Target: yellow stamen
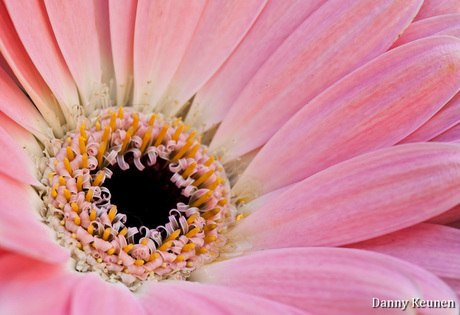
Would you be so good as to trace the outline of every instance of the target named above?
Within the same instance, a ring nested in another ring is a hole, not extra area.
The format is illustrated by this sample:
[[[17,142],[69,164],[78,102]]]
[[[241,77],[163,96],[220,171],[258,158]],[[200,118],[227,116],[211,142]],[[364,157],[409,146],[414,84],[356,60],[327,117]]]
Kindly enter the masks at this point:
[[[80,225],[81,224],[81,220],[79,216],[77,216],[74,218],[74,222],[76,225]]]
[[[164,251],[168,249],[173,245],[172,241],[167,242],[163,243],[164,244],[157,249],[160,251]]]
[[[154,144],[154,146],[159,146],[162,142],[166,134],[168,129],[169,129],[169,125],[167,122],[162,128]]]
[[[94,221],[96,219],[97,213],[95,209],[93,209],[95,208],[91,209],[90,214],[90,221]]]
[[[76,245],[76,246],[78,249],[82,249],[82,245],[79,241]]]
[[[220,212],[220,208],[215,208],[213,209],[201,214],[201,218],[202,217],[206,220],[207,220],[213,217],[219,213]]]
[[[137,259],[134,263],[134,265],[138,266],[142,266],[144,264],[144,260],[140,259]]]
[[[181,133],[184,126],[182,123],[179,127],[177,127],[175,132],[172,137],[172,140],[177,141],[179,138]]]
[[[128,230],[126,227],[122,229],[119,233],[119,235],[121,235],[125,236],[127,234]]]
[[[86,126],[85,124],[82,124],[80,128],[80,134],[84,139],[88,139],[87,135],[85,130]]]
[[[174,240],[180,235],[181,231],[180,229],[176,229],[173,233],[171,233],[167,239],[164,241],[166,242]]]
[[[200,145],[198,142],[190,151],[187,155],[186,158],[194,158],[196,153],[197,153],[198,150]]]
[[[208,250],[205,248],[201,248],[199,249],[198,249],[194,252],[198,255],[203,254],[207,252]]]
[[[215,236],[205,236],[207,237],[203,237],[205,238],[203,239],[205,243],[209,243],[214,241],[218,238]]]
[[[106,147],[106,142],[104,141],[103,140],[100,144],[99,149],[97,155],[98,166],[101,168],[102,161],[104,153],[105,153]]]
[[[102,137],[101,142],[107,142],[110,134],[110,125],[106,125],[104,129],[104,132]]]
[[[194,162],[190,164],[183,173],[182,176],[185,179],[187,179],[193,171],[197,164],[198,163]]]
[[[88,168],[88,154],[86,153],[85,152],[82,156],[82,168]]]
[[[222,181],[222,179],[221,178],[217,178],[214,182],[207,187],[207,189],[211,190],[215,190],[217,187]]]
[[[55,165],[53,166],[57,166],[58,164],[58,160],[54,160],[53,164]]]
[[[181,158],[189,149],[195,140],[193,139],[189,140],[188,140],[185,144],[176,154],[172,159],[172,160],[170,161],[175,162]]]
[[[103,259],[101,258],[99,258],[96,260],[98,263],[102,263],[103,261]]]
[[[188,238],[190,238],[196,235],[200,230],[200,228],[199,227],[195,227],[195,228],[189,231],[185,236]]]
[[[56,176],[56,172],[52,172],[48,174],[48,178],[52,178],[55,174]]]
[[[71,205],[72,210],[78,214],[80,213],[80,210],[78,204],[74,202],[72,202]]]
[[[69,190],[65,189],[64,190],[64,197],[65,197],[67,201],[69,201],[71,197],[71,192]]]
[[[186,142],[187,142],[195,138],[195,137],[198,132],[197,131],[193,131],[195,132],[192,132],[186,140]]]
[[[172,126],[175,127],[181,122],[182,118],[183,117],[180,117],[174,121]]]
[[[116,249],[112,248],[108,250],[105,252],[109,255],[111,255],[116,251],[114,250]]]
[[[185,258],[184,256],[180,255],[178,255],[174,261],[177,262],[183,261]]]
[[[149,239],[148,238],[144,238],[140,243],[140,244],[145,245],[147,245],[149,241]]]
[[[203,183],[210,178],[215,171],[215,169],[211,169],[202,175],[194,182],[193,183],[194,186],[197,187],[201,185]]]
[[[221,199],[223,200],[219,200],[217,204],[217,205],[222,206],[223,206],[229,201],[226,199]]]
[[[117,114],[115,111],[112,115],[110,122],[110,127],[113,133],[114,129],[115,131],[116,122]]]
[[[121,106],[120,105],[118,112],[118,117],[121,119],[125,118],[124,117],[123,107]]]
[[[154,124],[154,122],[157,116],[156,114],[153,114],[150,119],[149,122],[149,126],[153,126]]]
[[[85,154],[86,152],[86,147],[85,140],[81,135],[79,138],[79,144],[80,152],[81,154]]]
[[[94,231],[94,226],[93,225],[89,225],[87,229],[87,232],[92,235],[93,235]]]
[[[64,158],[64,164],[65,168],[68,172],[71,177],[72,175],[72,168],[68,159],[66,158]]]
[[[156,252],[152,254],[151,253],[149,260],[149,262],[153,261],[160,257],[160,254]]]
[[[71,237],[74,239],[76,239],[77,235],[75,233],[71,233]]]
[[[191,204],[191,207],[198,207],[205,203],[205,202],[209,200],[213,193],[213,191],[209,191],[207,192],[197,200]]]
[[[115,216],[117,212],[117,206],[115,205],[113,205],[110,209],[108,213],[109,220],[112,222],[115,217]]]
[[[133,128],[133,134],[135,134],[137,130],[139,121],[139,113],[135,112],[132,114],[133,120],[132,126]]]
[[[93,190],[91,189],[89,189],[86,194],[86,196],[85,200],[88,202],[90,202],[92,200],[93,194]]]
[[[186,267],[190,267],[188,268],[194,267],[194,262],[193,261],[189,261],[186,263]]]
[[[77,178],[76,185],[77,185],[77,189],[78,191],[82,191],[83,178],[80,174]]]
[[[102,235],[103,240],[107,241],[110,235],[111,230],[110,228],[106,228],[103,233],[103,237]]]
[[[243,217],[243,215],[241,214],[236,217],[236,221],[240,221]]]
[[[95,125],[96,127],[96,131],[100,131],[101,129],[101,125],[99,121],[96,121]]]
[[[183,132],[185,132],[189,129],[190,125],[191,124],[186,124],[184,127]]]
[[[214,162],[215,158],[214,156],[211,156],[203,165],[208,167]]]
[[[216,227],[217,229],[217,225],[215,224],[210,224],[205,226],[204,225],[203,230],[206,234],[207,233],[215,229]]]
[[[61,176],[59,176],[59,185],[62,186],[66,186],[66,182],[64,178]]]
[[[199,214],[197,213],[195,213],[191,215],[187,220],[187,224],[189,224],[189,225],[193,223],[198,216]]]
[[[139,149],[143,153],[150,140],[151,135],[153,130],[153,127],[151,126],[149,126],[145,134],[144,135],[141,146]]]
[[[126,148],[129,143],[130,139],[133,134],[134,129],[133,126],[131,126],[126,133],[125,137],[123,141],[121,150],[121,154],[123,154],[126,149]]]
[[[67,156],[70,161],[74,160],[75,156],[73,152],[71,147],[69,146],[67,146],[66,151]]]
[[[124,268],[122,271],[124,272],[122,273],[129,274],[130,273],[128,268]]]
[[[191,243],[184,245],[182,249],[182,252],[186,252],[191,250],[195,248],[196,246],[196,244],[194,243]]]
[[[127,254],[131,249],[132,251],[132,249],[134,245],[132,243],[128,245],[123,248],[123,249]]]
[[[92,186],[99,186],[99,185],[103,179],[105,175],[105,171],[103,170],[101,171],[100,171],[94,180],[92,184]]]
[[[60,225],[64,226],[65,224],[65,220],[61,220],[60,222],[59,220]]]
[[[57,197],[58,193],[57,194],[57,189],[59,185],[57,184],[53,186],[52,191],[51,193],[54,198]]]

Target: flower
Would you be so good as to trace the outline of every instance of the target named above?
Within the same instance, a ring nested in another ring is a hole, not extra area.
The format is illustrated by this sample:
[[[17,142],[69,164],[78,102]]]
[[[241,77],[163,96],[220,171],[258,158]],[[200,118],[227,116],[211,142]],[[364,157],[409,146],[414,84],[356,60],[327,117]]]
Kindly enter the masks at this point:
[[[421,1],[287,1],[99,2],[15,1],[0,4],[0,47],[13,79],[0,70],[0,139],[5,152],[0,161],[0,308],[3,313],[103,313],[138,314],[182,312],[245,313],[369,313],[375,301],[411,300],[411,308],[432,314],[436,310],[419,307],[420,300],[447,306],[436,311],[458,313],[458,229],[442,225],[459,220],[460,147],[456,143],[427,142],[433,138],[441,142],[455,142],[460,69],[460,40],[448,35],[458,35],[459,15],[427,16],[455,12],[455,2],[446,1],[439,6],[428,0],[415,23],[408,26],[422,5]],[[175,176],[175,187],[195,193],[190,200],[173,199],[178,215],[165,224],[166,235],[147,225],[148,233],[138,240],[120,228],[134,216],[116,211],[100,185],[114,172],[147,168],[151,173],[158,157]],[[197,138],[181,131],[187,127],[169,116],[180,117],[202,134],[209,151],[223,157],[220,163],[211,158]],[[195,269],[195,258],[204,252],[180,255],[192,246],[219,253]],[[112,256],[120,258],[123,271],[107,270]],[[192,174],[199,165],[203,168],[213,165],[214,175]],[[158,259],[168,271],[142,267]],[[202,235],[200,244],[189,233],[196,228]],[[190,273],[189,281],[171,280],[177,270],[184,279]],[[142,285],[133,293],[125,286],[135,282]],[[96,272],[76,273],[92,268],[113,284],[103,280]],[[224,220],[209,221],[219,213],[225,213]],[[227,200],[229,181],[232,185],[232,202]],[[136,244],[148,247],[134,254]],[[133,148],[131,160],[123,153]],[[15,78],[30,99],[17,87]]]

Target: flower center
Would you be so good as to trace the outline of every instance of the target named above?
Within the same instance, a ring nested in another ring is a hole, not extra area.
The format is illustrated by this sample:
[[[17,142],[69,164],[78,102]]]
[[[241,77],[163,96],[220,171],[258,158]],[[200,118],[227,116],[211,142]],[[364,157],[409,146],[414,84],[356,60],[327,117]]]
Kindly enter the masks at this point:
[[[61,244],[71,248],[77,271],[95,270],[108,280],[118,280],[135,289],[143,280],[184,279],[201,264],[214,260],[219,254],[219,248],[227,242],[223,235],[228,225],[234,221],[234,209],[230,204],[230,191],[222,165],[214,157],[206,155],[206,147],[202,146],[196,132],[187,133],[187,127],[178,120],[168,121],[160,115],[147,116],[121,107],[117,111],[111,108],[102,111],[99,116],[82,123],[78,131],[71,132],[65,139],[54,141],[55,155],[48,160],[45,172],[48,190],[43,198],[48,207],[45,215],[49,223],[57,232],[57,237]]]

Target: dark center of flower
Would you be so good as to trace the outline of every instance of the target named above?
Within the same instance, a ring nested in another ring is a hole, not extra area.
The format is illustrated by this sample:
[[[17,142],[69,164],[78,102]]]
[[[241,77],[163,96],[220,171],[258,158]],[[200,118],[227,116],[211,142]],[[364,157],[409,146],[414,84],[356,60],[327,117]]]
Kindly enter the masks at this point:
[[[148,117],[133,111],[119,108],[118,112],[107,108],[96,118],[87,122],[91,126],[87,128],[85,124],[66,138],[47,163],[48,192],[44,199],[48,206],[47,217],[62,244],[71,248],[79,270],[97,270],[108,279],[116,279],[132,287],[147,279],[183,279],[200,264],[215,259],[219,253],[218,248],[226,242],[222,232],[228,224],[234,220],[234,213],[228,202],[230,193],[222,165],[211,156],[207,155],[196,132],[186,133],[188,127],[178,120],[166,121],[159,114]]]

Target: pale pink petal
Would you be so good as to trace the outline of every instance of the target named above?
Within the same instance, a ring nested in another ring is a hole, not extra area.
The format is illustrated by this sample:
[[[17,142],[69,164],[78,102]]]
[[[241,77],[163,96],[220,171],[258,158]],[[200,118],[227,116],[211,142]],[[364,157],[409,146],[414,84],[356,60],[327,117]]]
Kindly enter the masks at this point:
[[[400,143],[420,142],[427,141],[439,135],[450,128],[460,122],[460,93],[455,96],[438,112],[424,124],[406,138],[399,142]]]
[[[250,250],[302,246],[337,246],[356,242],[383,235],[419,223],[450,209],[460,203],[460,145],[439,143],[423,143],[396,146],[369,153],[341,163],[322,171],[295,185],[277,198],[256,211],[245,219],[228,234],[230,238],[240,239],[251,244]]]
[[[95,1],[73,1],[45,0],[46,8],[52,28],[61,52],[78,88],[83,105],[86,105],[92,97],[93,92],[101,86],[101,63],[99,49],[99,42],[96,30]]]
[[[437,16],[423,20],[412,23],[409,26],[393,45],[392,48],[405,44],[412,41],[430,36],[439,35],[452,35],[450,36],[460,37],[460,14],[449,14],[447,15]]]
[[[415,16],[415,21],[435,16],[456,13],[460,13],[460,2],[457,0],[424,0],[423,5],[416,17]]]
[[[127,287],[120,283],[110,283],[106,282],[96,273],[92,272],[81,278],[79,282],[74,285],[72,289],[72,299],[70,305],[70,314],[76,314],[95,315],[106,314],[117,315],[134,314],[138,315],[147,314],[143,310],[134,293],[130,291]]]
[[[304,107],[270,139],[250,164],[234,188],[234,192],[238,193],[247,185],[253,182],[258,184],[262,192],[267,192],[301,180],[323,169],[342,161],[366,152],[393,145],[408,135],[434,115],[460,88],[460,40],[447,36],[440,36],[422,39],[386,53],[351,74],[327,90]]]
[[[55,262],[64,262],[68,259],[70,255],[69,251],[55,242],[54,232],[43,223],[38,213],[44,206],[36,191],[30,186],[7,177],[0,173],[0,206],[0,247],[6,248],[12,251],[41,260]]]
[[[206,124],[205,128],[211,128],[213,124],[220,122],[244,87],[266,60],[301,23],[325,2],[324,0],[306,1],[269,1],[246,36],[229,58],[219,70],[199,91],[195,97],[192,107],[187,117],[188,122],[193,122],[197,127]]]
[[[154,108],[157,102],[169,84],[181,61],[192,37],[207,1],[179,1],[181,2],[139,0],[137,10],[134,39],[134,88],[133,105],[150,105],[150,108]]]
[[[32,133],[40,139],[44,139],[49,127],[46,123],[43,118],[34,106],[4,70],[0,68],[0,111]]]
[[[387,50],[396,39],[398,35],[410,22],[421,4],[419,0],[403,1],[393,1],[375,0],[346,2],[339,0],[333,0],[327,2],[312,14],[282,45],[265,63],[247,85],[235,102],[220,126],[210,146],[212,150],[221,149],[239,156],[262,145],[297,111],[328,87],[346,75]]]
[[[115,76],[116,80],[117,100],[117,104],[121,106],[125,105],[129,97],[130,88],[132,84],[133,68],[134,27],[136,18],[137,0],[127,0],[123,1],[109,1],[110,29]]]
[[[72,288],[81,276],[74,274],[70,274],[63,265],[45,263],[15,254],[2,251],[0,255],[0,314],[26,315],[33,314],[68,314],[72,292]]]
[[[0,147],[2,150],[2,154],[0,154],[0,172],[17,180],[29,184],[38,186],[42,185],[39,182],[40,177],[37,173],[35,162],[27,154],[13,139],[5,130],[3,126],[0,126]]]
[[[140,303],[143,304],[146,314],[222,314],[291,314],[308,314],[289,305],[252,295],[249,291],[247,294],[238,292],[234,290],[222,287],[205,285],[195,282],[175,281],[177,282],[170,281],[161,283],[145,283],[146,287],[141,288],[140,297]]]
[[[20,83],[16,76],[3,55],[3,54],[0,53],[0,67],[3,68],[8,75],[9,76],[13,79],[16,84],[22,88]],[[0,21],[3,21],[1,20],[2,14],[0,14],[0,15]],[[1,39],[0,42],[1,44]],[[3,13],[4,15],[4,12]]]
[[[451,209],[443,213],[428,220],[427,222],[437,224],[448,224],[460,220],[460,204],[458,205],[457,205]]]
[[[266,4],[266,0],[248,0],[242,1],[232,0],[230,1],[208,1],[201,16],[193,36],[177,71],[167,89],[160,100],[162,108],[166,114],[176,114],[179,109],[196,93],[217,70],[229,56],[246,34]]]
[[[56,103],[50,90],[36,69],[24,48],[19,38],[13,25],[3,2],[0,2],[0,50],[5,57],[20,83],[33,101],[48,124],[52,128],[56,136],[63,136],[63,131],[60,122],[64,123],[65,119],[60,108]]]
[[[456,125],[430,140],[430,141],[441,142],[450,142],[459,141],[460,139],[460,124],[458,124]]]
[[[27,0],[4,0],[5,3],[16,30],[26,50],[37,69],[53,93],[60,104],[70,128],[75,127],[75,121],[71,114],[71,112],[79,102],[77,90],[71,74],[60,51],[52,30],[47,14],[44,2],[36,0],[31,1]]]
[[[192,274],[192,280],[210,284],[221,285],[245,293],[258,295],[274,301],[285,303],[304,310],[319,314],[405,314],[399,309],[372,308],[373,298],[385,299],[412,300],[412,298],[437,299],[452,299],[456,304],[456,308],[435,310],[431,309],[417,309],[417,314],[458,314],[458,303],[455,295],[450,288],[435,276],[421,268],[392,257],[371,252],[339,248],[293,248],[291,249],[270,250],[243,257],[222,261],[202,267]],[[408,308],[409,313],[415,310]]]
[[[383,236],[347,246],[347,247],[375,251],[402,259],[420,266],[425,269],[442,278],[447,278],[460,280],[460,241],[460,230],[450,227],[439,225],[423,223],[392,233]]]

